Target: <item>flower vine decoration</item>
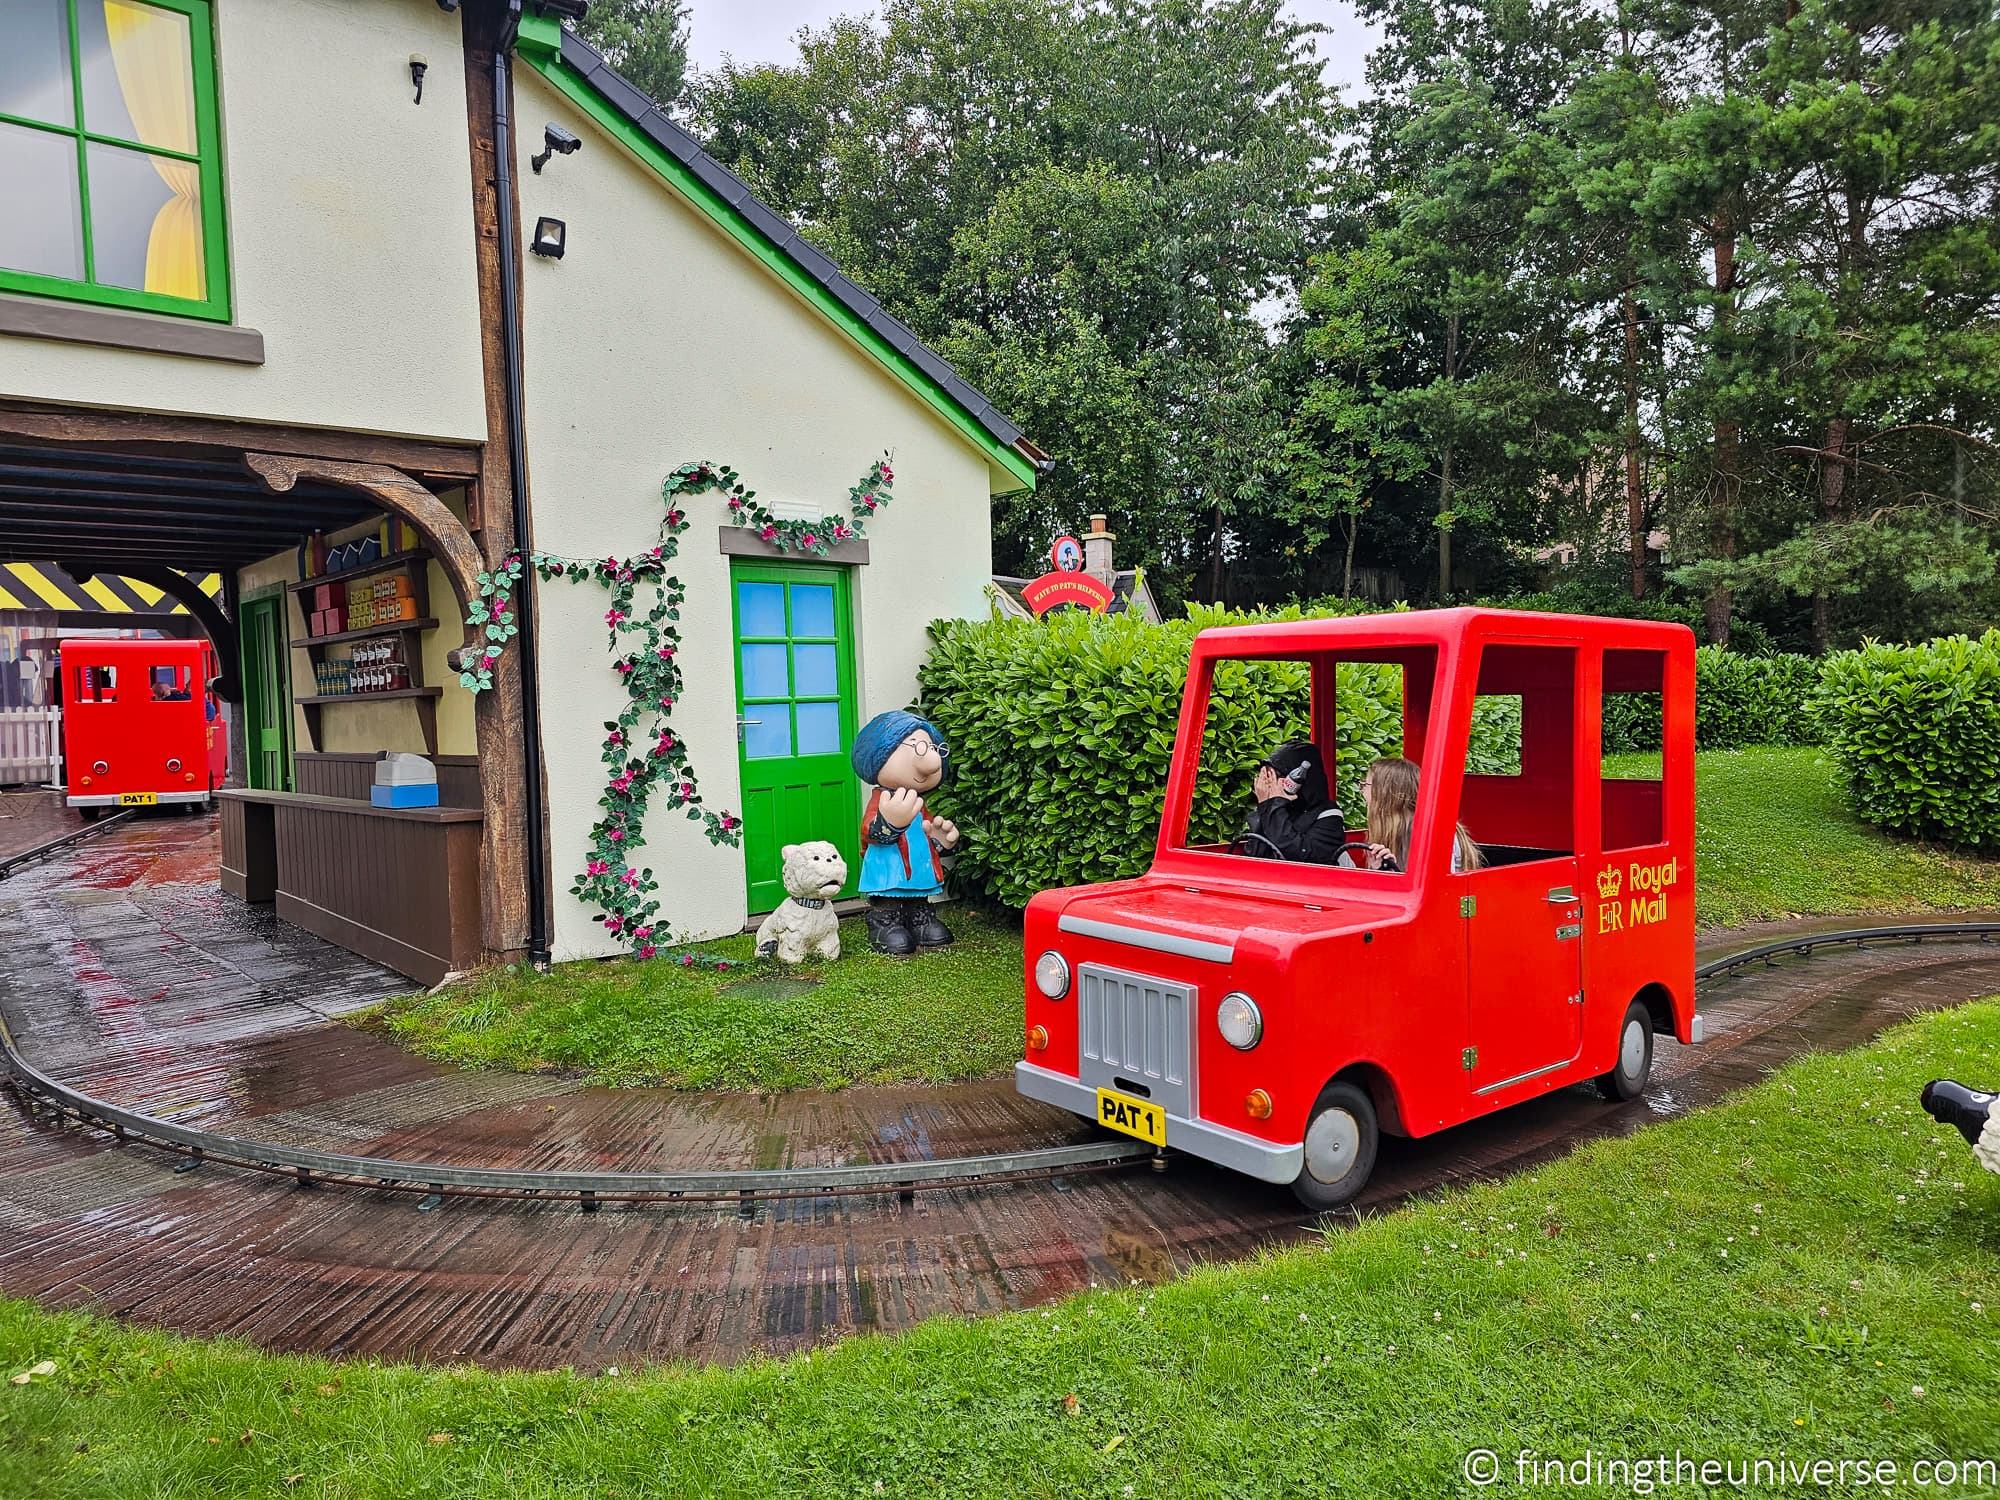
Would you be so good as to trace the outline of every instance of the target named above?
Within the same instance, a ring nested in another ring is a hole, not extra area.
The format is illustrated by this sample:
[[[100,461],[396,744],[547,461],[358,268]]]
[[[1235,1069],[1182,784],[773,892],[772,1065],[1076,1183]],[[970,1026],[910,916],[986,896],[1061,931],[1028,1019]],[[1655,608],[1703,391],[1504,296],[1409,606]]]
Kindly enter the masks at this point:
[[[654,871],[633,862],[644,841],[644,818],[655,795],[702,827],[712,845],[740,845],[742,823],[733,813],[706,808],[685,745],[671,728],[671,715],[682,690],[679,619],[686,588],[668,569],[689,524],[683,498],[712,491],[725,492],[731,519],[780,549],[823,555],[835,544],[864,537],[866,520],[889,501],[893,475],[885,455],[849,492],[850,516],[810,522],[777,518],[755,500],[732,468],[707,462],[682,464],[661,485],[665,512],[656,546],[628,558],[575,559],[547,553],[510,554],[497,569],[477,575],[479,594],[467,607],[467,624],[478,628],[485,644],[461,658],[460,684],[475,695],[490,689],[505,643],[519,633],[512,595],[527,565],[544,581],[593,582],[611,592],[605,620],[614,669],[628,697],[615,720],[605,721],[600,759],[610,774],[590,836],[585,868],[576,875],[569,892],[598,909],[595,918],[639,959],[654,958],[667,937]],[[729,969],[732,962],[683,953],[679,963]]]

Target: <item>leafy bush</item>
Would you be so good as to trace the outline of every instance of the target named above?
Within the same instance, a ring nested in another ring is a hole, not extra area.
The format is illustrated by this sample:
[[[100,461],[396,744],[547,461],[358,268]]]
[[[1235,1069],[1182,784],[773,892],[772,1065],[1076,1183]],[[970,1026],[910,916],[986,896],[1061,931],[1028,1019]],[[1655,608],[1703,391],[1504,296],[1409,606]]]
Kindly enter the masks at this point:
[[[1155,626],[1129,616],[1103,617],[1067,612],[1037,621],[939,621],[932,626],[933,646],[920,675],[925,709],[951,745],[952,779],[932,800],[968,834],[955,871],[958,884],[1018,908],[1039,889],[1135,875],[1147,867],[1155,844],[1193,637],[1200,628],[1256,618],[1299,618],[1299,609],[1255,617],[1199,608],[1182,620]],[[1242,829],[1254,767],[1278,744],[1307,733],[1308,685],[1302,664],[1221,663],[1212,690],[1190,830],[1195,841],[1219,841]],[[1393,667],[1348,663],[1337,670],[1335,785],[1348,802],[1368,760],[1402,750],[1400,675]],[[1498,700],[1481,706],[1470,760],[1475,770],[1507,768],[1519,741],[1518,705]]]
[[[1986,850],[2000,848],[2000,630],[1989,630],[1977,640],[1955,635],[1912,646],[1869,645],[1828,658],[1812,706],[1858,816],[1880,828]]]
[[[1818,731],[1806,708],[1819,673],[1816,660],[1798,655],[1749,656],[1707,645],[1696,652],[1696,742],[1699,749],[1736,749],[1754,745],[1794,745],[1818,743]],[[1660,749],[1662,725],[1659,694],[1615,694],[1606,698],[1603,728],[1606,753]]]

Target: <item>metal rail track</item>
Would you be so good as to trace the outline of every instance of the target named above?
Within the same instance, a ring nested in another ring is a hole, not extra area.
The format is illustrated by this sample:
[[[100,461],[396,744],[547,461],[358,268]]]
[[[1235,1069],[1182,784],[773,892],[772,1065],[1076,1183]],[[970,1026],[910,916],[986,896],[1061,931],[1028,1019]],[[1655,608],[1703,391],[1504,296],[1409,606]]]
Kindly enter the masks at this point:
[[[575,1200],[586,1213],[607,1202],[736,1203],[746,1214],[757,1200],[891,1193],[908,1195],[920,1190],[1017,1182],[1128,1167],[1143,1158],[1161,1161],[1164,1155],[1138,1141],[1108,1141],[969,1157],[825,1167],[669,1173],[532,1171],[375,1158],[280,1145],[196,1129],[98,1100],[45,1074],[22,1058],[4,1018],[0,1016],[0,1058],[8,1083],[45,1117],[106,1131],[119,1139],[182,1153],[186,1158],[175,1171],[190,1172],[212,1161],[293,1178],[301,1187],[334,1186],[420,1194],[419,1210],[436,1209],[446,1197]],[[1697,982],[1784,957],[1808,956],[1821,947],[1975,938],[1984,945],[2000,935],[2000,922],[1865,927],[1799,935],[1720,957],[1696,968]]]
[[[20,853],[0,859],[0,880],[3,880],[20,868],[60,852],[110,830],[135,816],[133,810],[119,812]]]

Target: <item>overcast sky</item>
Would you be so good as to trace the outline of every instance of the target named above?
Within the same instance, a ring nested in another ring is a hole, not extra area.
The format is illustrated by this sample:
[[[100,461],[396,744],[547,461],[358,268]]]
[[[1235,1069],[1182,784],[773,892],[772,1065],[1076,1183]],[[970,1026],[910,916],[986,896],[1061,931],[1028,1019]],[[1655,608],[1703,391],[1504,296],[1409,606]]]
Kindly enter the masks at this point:
[[[798,55],[791,37],[803,26],[818,27],[839,13],[871,13],[878,8],[868,0],[689,0],[691,57],[698,70],[713,70],[727,53],[740,64],[768,62],[795,63]],[[1343,96],[1352,101],[1359,91],[1372,33],[1356,18],[1348,0],[1288,0],[1288,8],[1297,18],[1329,25],[1331,33],[1317,38],[1330,82],[1348,85]]]

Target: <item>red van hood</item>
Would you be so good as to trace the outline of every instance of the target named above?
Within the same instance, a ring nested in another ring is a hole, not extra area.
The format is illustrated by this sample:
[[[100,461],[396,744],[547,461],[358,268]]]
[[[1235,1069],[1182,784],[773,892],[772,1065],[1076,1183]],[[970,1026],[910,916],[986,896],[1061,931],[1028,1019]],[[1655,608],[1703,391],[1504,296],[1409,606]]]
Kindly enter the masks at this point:
[[[1209,943],[1233,947],[1239,939],[1258,933],[1284,948],[1299,940],[1327,937],[1386,925],[1406,917],[1401,905],[1328,895],[1310,902],[1294,896],[1258,895],[1206,888],[1190,890],[1184,883],[1143,878],[1094,888],[1062,904],[1058,916],[1059,930],[1120,941],[1117,929],[1198,944]]]

